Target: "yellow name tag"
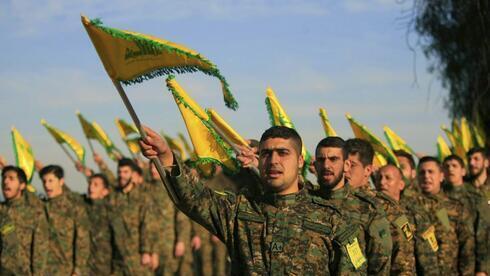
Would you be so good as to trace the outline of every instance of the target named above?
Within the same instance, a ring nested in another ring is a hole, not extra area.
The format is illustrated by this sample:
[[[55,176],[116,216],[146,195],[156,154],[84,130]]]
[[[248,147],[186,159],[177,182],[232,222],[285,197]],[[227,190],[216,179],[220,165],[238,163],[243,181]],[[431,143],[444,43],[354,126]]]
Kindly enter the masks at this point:
[[[12,224],[6,224],[8,225],[4,225],[0,230],[0,231],[2,235],[6,235],[14,231],[15,230],[15,226]]]
[[[424,240],[428,241],[429,244],[434,252],[438,251],[438,249],[439,249],[437,240],[435,236],[435,228],[432,224],[422,235],[422,236],[424,239]]]
[[[397,227],[399,227],[399,228],[409,242],[413,237],[413,232],[410,224],[407,217],[405,215],[401,215],[403,216],[398,217],[394,222]]]
[[[361,249],[356,236],[352,242],[347,244],[346,246],[347,252],[352,263],[355,268],[356,269],[360,268],[366,261],[366,260],[361,250]]]

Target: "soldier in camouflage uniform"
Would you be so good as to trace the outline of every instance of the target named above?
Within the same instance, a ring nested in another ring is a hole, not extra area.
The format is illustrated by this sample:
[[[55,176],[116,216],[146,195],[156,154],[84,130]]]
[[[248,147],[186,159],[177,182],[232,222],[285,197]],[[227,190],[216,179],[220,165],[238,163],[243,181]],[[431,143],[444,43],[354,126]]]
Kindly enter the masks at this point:
[[[311,193],[327,199],[340,209],[349,219],[352,229],[358,229],[360,232],[360,237],[357,242],[362,252],[362,259],[368,261],[360,262],[354,262],[354,256],[350,255],[351,264],[357,271],[374,275],[389,275],[391,259],[392,243],[389,225],[384,210],[377,206],[371,197],[358,193],[354,193],[348,183],[345,181],[344,172],[349,170],[350,163],[347,159],[347,153],[344,140],[339,137],[326,137],[317,144],[315,155],[315,169],[317,173],[317,178],[320,189]]]
[[[163,139],[153,130],[146,128],[148,136],[140,142],[145,156],[152,158],[159,157],[164,167],[173,169],[169,172],[169,186],[178,196],[177,206],[194,220],[202,225],[226,244],[232,260],[232,275],[261,275],[268,274],[277,275],[290,274],[313,275],[327,274],[334,275],[351,275],[356,272],[339,264],[346,255],[344,248],[337,245],[351,244],[355,237],[343,230],[349,229],[346,224],[339,209],[321,198],[311,196],[305,189],[300,188],[298,172],[304,162],[301,155],[301,138],[294,130],[283,127],[272,127],[263,134],[260,143],[260,157],[259,168],[264,187],[265,194],[253,194],[244,189],[239,193],[217,192],[205,187],[194,177],[186,172],[184,167],[176,160]],[[358,252],[358,247],[352,246],[347,249]]]
[[[90,225],[89,231],[90,235],[90,255],[88,263],[90,275],[109,275],[112,271],[112,236],[109,221],[107,203],[107,197],[110,192],[110,187],[107,179],[104,174],[93,174],[89,179],[87,197],[86,195],[85,202]]]
[[[395,150],[394,153],[397,159],[401,169],[405,183],[405,186],[402,194],[402,198],[405,197],[418,196],[421,192],[419,185],[417,184],[416,169],[415,161],[412,155],[403,150]]]
[[[391,262],[391,275],[414,275],[415,271],[414,237],[415,233],[414,222],[407,210],[400,205],[400,194],[404,187],[404,183],[402,179],[402,172],[395,165],[387,165],[379,168],[376,185],[377,189],[381,192],[379,198],[390,222],[390,226],[393,243],[393,248]]]
[[[49,226],[50,247],[47,252],[48,258],[46,275],[87,275],[88,260],[90,252],[90,245],[88,228],[89,224],[86,211],[80,196],[69,190],[64,183],[64,173],[62,167],[55,165],[48,165],[39,172],[47,198],[45,205],[45,211]]]
[[[29,192],[25,190],[27,183],[27,179],[24,171],[20,168],[12,166],[5,166],[2,171],[2,189],[5,202],[0,205],[0,275],[43,275],[46,267],[46,252],[49,247],[48,225],[46,219],[43,208],[32,204],[27,197]]]
[[[433,157],[427,156],[420,159],[418,167],[418,180],[424,196],[418,198],[419,202],[431,217],[431,220],[435,223],[435,227],[428,231],[425,236],[437,253],[439,269],[442,275],[474,275],[475,271],[475,244],[474,233],[471,216],[469,212],[461,202],[449,198],[442,192],[441,185],[443,178],[443,174],[441,166],[438,160]]]
[[[477,147],[469,150],[467,154],[468,164],[469,179],[472,185],[484,194],[486,198],[488,204],[490,204],[490,179],[488,171],[489,165],[489,161],[485,154],[485,149]]]
[[[145,194],[142,189],[137,188],[133,180],[133,176],[136,166],[132,160],[123,158],[118,162],[118,182],[119,186],[117,190],[111,193],[108,199],[109,218],[110,224],[113,234],[114,245],[113,249],[114,253],[113,264],[115,275],[153,275],[153,271],[158,265],[158,251],[157,247],[158,243],[159,227],[152,201]]]
[[[476,264],[475,268],[478,273],[490,273],[488,248],[490,229],[490,209],[487,203],[484,195],[469,183],[465,183],[463,178],[466,173],[463,160],[458,155],[450,155],[443,160],[443,165],[445,184],[443,187],[445,192],[449,198],[457,200],[463,203],[470,211],[471,216],[475,233],[476,249]]]

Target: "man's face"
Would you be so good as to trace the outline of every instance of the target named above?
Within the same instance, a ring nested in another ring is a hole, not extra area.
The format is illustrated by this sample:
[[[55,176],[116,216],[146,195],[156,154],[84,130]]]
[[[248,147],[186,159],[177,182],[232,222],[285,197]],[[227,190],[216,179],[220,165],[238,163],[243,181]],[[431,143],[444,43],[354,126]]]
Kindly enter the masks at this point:
[[[401,171],[402,171],[404,177],[408,180],[413,180],[416,176],[416,170],[411,167],[411,164],[409,159],[403,156],[397,156],[397,159],[399,163]]]
[[[372,172],[372,165],[363,166],[359,158],[359,154],[357,153],[355,154],[349,154],[348,159],[350,162],[350,169],[346,171],[346,178],[351,186],[355,188],[360,187],[367,184],[370,176]]]
[[[133,176],[134,172],[130,166],[121,166],[123,167],[118,167],[118,178],[119,186],[122,188],[126,186],[132,181],[133,181]]]
[[[343,153],[342,148],[330,147],[322,147],[317,149],[315,159],[315,168],[317,177],[317,181],[320,186],[325,189],[332,190],[336,188],[340,188],[339,184],[344,178],[344,172],[348,167],[348,163],[343,157]]]
[[[484,172],[484,170],[488,168],[488,164],[489,164],[488,160],[485,158],[481,152],[477,152],[469,156],[468,160],[469,166],[469,172],[472,177],[476,177],[480,175]]]
[[[296,190],[298,188],[293,186],[298,184],[299,175],[298,173],[300,168],[305,164],[302,156],[295,148],[292,139],[274,138],[269,138],[261,143],[259,148],[259,166],[261,177],[269,189],[277,193],[282,194],[288,193],[291,189]]]
[[[26,183],[20,183],[19,178],[18,180],[17,172],[10,170],[4,174],[2,181],[2,189],[4,198],[8,201],[16,199],[21,197],[22,193],[22,192],[25,188]]]
[[[54,198],[62,194],[63,192],[64,178],[60,179],[56,177],[53,173],[48,173],[43,176],[42,179],[44,189],[48,198]]]
[[[463,184],[463,177],[465,176],[466,172],[465,168],[461,166],[461,165],[457,160],[453,159],[451,160],[447,160],[443,165],[444,179],[453,185],[459,185]]]
[[[441,183],[444,179],[444,176],[437,163],[432,161],[428,161],[421,164],[418,169],[418,178],[419,184],[421,188],[424,193],[432,194],[436,194],[440,192]]]
[[[95,200],[104,198],[105,196],[109,194],[109,190],[104,186],[104,184],[103,180],[99,177],[95,177],[90,180],[88,188],[88,194],[91,199]]]
[[[404,182],[400,173],[396,167],[392,166],[385,166],[379,170],[377,178],[376,185],[377,189],[382,192],[389,196],[393,199],[399,199],[400,194],[404,187]]]

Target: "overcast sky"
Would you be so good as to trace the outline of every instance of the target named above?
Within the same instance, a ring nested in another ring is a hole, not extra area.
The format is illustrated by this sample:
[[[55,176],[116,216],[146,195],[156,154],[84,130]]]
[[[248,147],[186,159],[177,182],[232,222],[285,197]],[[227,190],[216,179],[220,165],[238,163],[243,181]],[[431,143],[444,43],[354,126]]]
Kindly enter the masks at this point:
[[[84,179],[75,172],[67,157],[39,122],[42,117],[53,125],[73,135],[87,146],[75,114],[78,109],[90,120],[94,120],[104,127],[114,142],[127,153],[114,125],[114,117],[129,118],[80,21],[80,13],[92,18],[101,18],[106,26],[146,33],[185,45],[199,52],[215,63],[228,81],[240,108],[236,113],[224,107],[218,79],[199,73],[177,76],[177,80],[202,107],[214,107],[242,136],[258,138],[269,125],[264,99],[266,86],[271,86],[303,138],[308,149],[312,150],[324,134],[318,114],[318,107],[325,107],[335,129],[345,139],[353,136],[344,114],[348,112],[382,138],[382,127],[386,124],[399,134],[417,151],[436,154],[435,142],[442,123],[448,124],[447,111],[442,108],[448,92],[441,87],[438,77],[427,73],[428,62],[418,47],[414,53],[409,49],[407,41],[414,43],[417,38],[413,33],[407,37],[405,16],[411,1],[379,0],[308,1],[304,0],[244,1],[219,0],[141,1],[119,1],[7,0],[0,2],[0,32],[2,36],[0,67],[0,154],[14,163],[10,132],[11,126],[16,126],[32,146],[37,158],[44,162],[64,165],[67,172],[67,184],[77,191],[86,191]],[[173,136],[179,131],[186,133],[185,127],[171,95],[164,85],[165,78],[161,77],[126,89],[142,121]],[[87,164],[93,168],[94,164],[88,153]],[[34,185],[41,188],[36,174]]]

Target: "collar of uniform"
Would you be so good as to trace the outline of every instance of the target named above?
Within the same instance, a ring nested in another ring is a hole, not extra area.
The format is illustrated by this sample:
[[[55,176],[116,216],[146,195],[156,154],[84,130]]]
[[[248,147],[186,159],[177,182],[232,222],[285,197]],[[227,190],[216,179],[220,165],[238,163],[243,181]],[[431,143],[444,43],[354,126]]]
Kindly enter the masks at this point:
[[[67,193],[68,195],[68,191],[67,190],[63,190],[63,191],[60,195],[53,198],[49,198],[47,199],[48,203],[52,204],[56,204],[60,202],[64,201],[64,198],[65,200]]]
[[[24,195],[21,195],[21,197],[13,200],[6,201],[6,205],[9,207],[17,207],[21,206],[24,202],[25,198],[24,200]]]
[[[447,191],[454,192],[463,192],[465,189],[465,184],[463,183],[462,185],[456,186],[453,185],[449,183],[444,183],[446,184],[445,186],[447,190]]]
[[[394,205],[398,205],[399,203],[399,201],[397,201],[388,195],[382,192],[378,192],[380,193],[377,193],[377,196],[382,199],[389,202],[390,203]]]
[[[284,207],[291,206],[305,197],[305,190],[304,188],[299,191],[300,192],[285,195],[281,195],[274,193],[268,193],[264,194],[263,199],[264,197],[264,202],[278,208]]]

